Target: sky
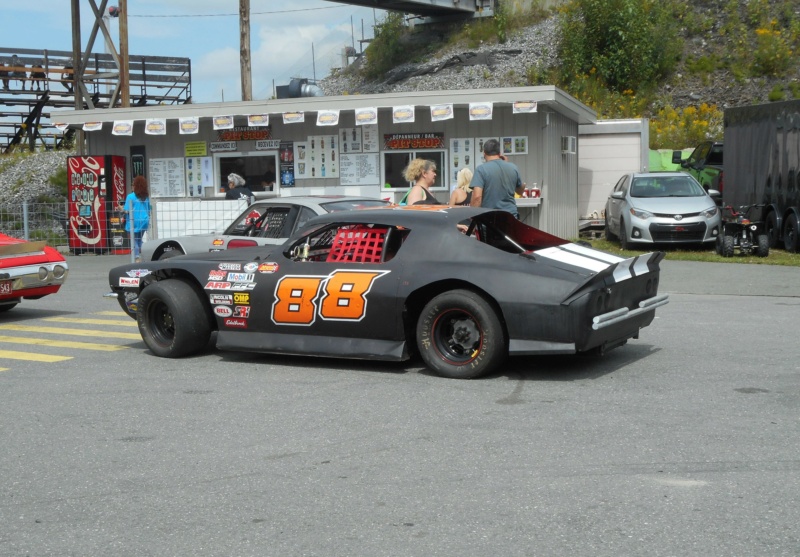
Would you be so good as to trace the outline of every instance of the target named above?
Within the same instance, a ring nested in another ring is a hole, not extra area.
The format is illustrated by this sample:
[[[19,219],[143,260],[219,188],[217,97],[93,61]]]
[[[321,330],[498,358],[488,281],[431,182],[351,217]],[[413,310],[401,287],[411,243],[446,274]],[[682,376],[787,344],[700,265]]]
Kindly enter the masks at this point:
[[[327,76],[330,68],[342,66],[342,50],[346,45],[361,50],[360,39],[373,37],[373,25],[382,21],[387,12],[325,0],[250,0],[252,99],[267,99],[274,95],[274,86],[287,85],[293,76],[320,80]],[[190,58],[192,70],[192,101],[198,103],[241,100],[239,0],[128,0],[128,48],[131,55],[169,56]],[[61,50],[72,50],[71,0],[0,0],[2,15],[0,19],[0,35],[4,47]],[[86,46],[94,21],[90,1],[80,0],[82,50]],[[116,48],[119,52],[118,20],[111,18],[110,25]],[[104,43],[98,38],[92,52],[105,52]],[[109,0],[108,6],[119,5],[113,0]]]

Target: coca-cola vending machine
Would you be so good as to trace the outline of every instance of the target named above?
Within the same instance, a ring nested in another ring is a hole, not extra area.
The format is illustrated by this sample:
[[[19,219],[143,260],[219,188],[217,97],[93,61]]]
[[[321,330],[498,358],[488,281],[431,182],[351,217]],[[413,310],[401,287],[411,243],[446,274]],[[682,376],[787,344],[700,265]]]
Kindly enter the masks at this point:
[[[126,194],[126,159],[122,156],[104,155],[106,156],[71,156],[67,158],[68,178],[68,237],[70,250],[76,254],[91,252],[125,254],[130,252],[129,238],[124,225],[124,205]]]

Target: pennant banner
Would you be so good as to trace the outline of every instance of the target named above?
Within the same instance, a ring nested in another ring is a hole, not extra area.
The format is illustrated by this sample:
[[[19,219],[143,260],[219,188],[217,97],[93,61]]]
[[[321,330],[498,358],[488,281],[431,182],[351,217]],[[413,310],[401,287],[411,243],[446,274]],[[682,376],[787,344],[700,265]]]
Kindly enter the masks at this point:
[[[247,115],[248,122],[248,126],[257,127],[269,126],[269,114],[253,114],[251,115]]]
[[[195,134],[199,132],[199,117],[180,117],[179,120],[179,134]]]
[[[53,124],[56,129],[61,132],[65,131],[68,127],[68,124],[62,123],[55,123]]]
[[[432,122],[445,120],[454,118],[453,110],[453,106],[450,102],[449,104],[435,105],[430,106],[431,116],[431,120]]]
[[[145,124],[145,133],[149,135],[166,135],[166,119],[160,118],[155,118],[151,119],[146,119]]]
[[[415,120],[415,107],[412,105],[405,105],[393,107],[392,112],[393,122],[394,124],[403,123],[413,123]]]
[[[97,131],[102,129],[102,122],[87,122],[83,124],[83,130],[86,131]]]
[[[369,107],[363,108],[355,109],[355,119],[356,125],[362,125],[377,124],[378,120],[378,112],[377,107]]]
[[[489,102],[477,102],[473,103],[469,103],[469,120],[491,120],[493,111],[493,103]]]
[[[133,120],[125,120],[121,121],[114,121],[112,129],[112,135],[127,136],[132,136],[133,126]]]
[[[300,123],[304,123],[304,112],[284,112],[283,115],[283,124]]]
[[[512,114],[525,113],[533,113],[537,112],[537,101],[518,101],[513,103]]]
[[[232,129],[234,126],[234,116],[213,116],[213,130],[228,129]]]
[[[322,110],[317,113],[317,119],[316,126],[333,126],[338,125],[339,119],[339,110]]]

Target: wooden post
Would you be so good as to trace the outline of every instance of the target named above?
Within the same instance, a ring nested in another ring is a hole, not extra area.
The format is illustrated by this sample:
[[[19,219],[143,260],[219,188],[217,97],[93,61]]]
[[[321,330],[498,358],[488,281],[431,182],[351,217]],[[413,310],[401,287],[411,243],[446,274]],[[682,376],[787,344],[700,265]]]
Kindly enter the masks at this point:
[[[119,84],[121,96],[121,107],[126,108],[130,107],[130,92],[128,34],[127,15],[127,0],[119,0],[119,28],[120,54],[119,58],[120,65]]]

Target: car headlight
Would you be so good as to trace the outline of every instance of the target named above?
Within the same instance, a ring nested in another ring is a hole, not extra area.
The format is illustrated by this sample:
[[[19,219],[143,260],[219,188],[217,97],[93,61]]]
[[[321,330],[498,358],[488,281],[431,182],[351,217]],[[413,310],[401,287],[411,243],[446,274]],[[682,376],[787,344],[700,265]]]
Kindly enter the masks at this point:
[[[718,207],[714,206],[713,206],[709,208],[701,212],[701,213],[704,217],[709,218],[714,217],[718,212]]]
[[[647,211],[631,207],[630,210],[630,214],[640,219],[645,220],[652,218],[653,214]]]

